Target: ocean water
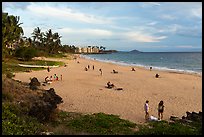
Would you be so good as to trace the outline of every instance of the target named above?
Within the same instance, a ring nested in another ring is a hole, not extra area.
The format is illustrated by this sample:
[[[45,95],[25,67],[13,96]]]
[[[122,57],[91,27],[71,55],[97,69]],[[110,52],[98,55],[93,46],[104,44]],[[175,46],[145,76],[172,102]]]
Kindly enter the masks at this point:
[[[140,66],[149,69],[150,65],[153,69],[167,71],[181,72],[188,73],[196,73],[202,75],[202,52],[142,52],[138,53],[124,52],[115,52],[117,53],[105,54],[94,54],[82,55],[82,57],[90,59],[93,59],[104,62],[109,62],[122,65],[131,66]]]

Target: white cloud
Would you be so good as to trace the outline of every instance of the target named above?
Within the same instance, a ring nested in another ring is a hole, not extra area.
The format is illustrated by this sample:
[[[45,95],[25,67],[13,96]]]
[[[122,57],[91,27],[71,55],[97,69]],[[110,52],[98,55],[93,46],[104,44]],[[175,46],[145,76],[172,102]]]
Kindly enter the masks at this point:
[[[96,16],[89,14],[82,13],[66,7],[54,7],[47,5],[43,5],[43,6],[33,3],[26,8],[33,13],[38,16],[44,17],[47,16],[51,18],[61,19],[66,20],[76,20],[82,22],[95,24],[99,24],[112,23],[112,20],[110,19],[105,18]]]
[[[160,17],[160,18],[168,20],[172,20],[176,19],[176,17],[172,15],[164,14],[163,13]]]
[[[113,35],[114,34],[110,31],[101,29],[78,29],[66,28],[62,28],[64,29],[60,29],[56,30],[60,33],[62,33],[67,34],[65,33],[73,34],[77,34],[87,36],[108,36],[108,37]]]
[[[152,26],[156,25],[158,22],[156,21],[152,21],[154,22],[147,23],[147,25]]]
[[[179,45],[181,46],[176,46],[176,48],[189,48],[187,49],[192,48],[196,48],[194,46],[188,45]]]
[[[191,10],[191,14],[194,16],[199,18],[202,19],[202,7],[198,8],[196,8]]]
[[[162,40],[163,39],[168,38],[165,36],[159,36],[159,37],[148,35],[150,34],[145,34],[141,32],[128,32],[126,35],[127,38],[133,41],[140,42],[158,42]]]
[[[157,2],[148,2],[148,4],[151,4],[156,6],[160,6],[161,4]]]

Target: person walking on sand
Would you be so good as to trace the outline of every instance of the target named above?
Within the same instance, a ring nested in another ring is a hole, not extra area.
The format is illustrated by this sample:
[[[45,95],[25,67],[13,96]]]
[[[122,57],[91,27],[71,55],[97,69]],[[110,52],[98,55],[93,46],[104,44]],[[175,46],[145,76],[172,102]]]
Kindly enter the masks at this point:
[[[145,119],[148,120],[149,118],[149,103],[148,105],[149,101],[147,99],[146,102],[144,105],[145,115]]]
[[[62,73],[61,75],[61,82],[62,80]]]
[[[163,101],[161,100],[158,105],[158,120],[162,120],[163,119],[164,105]]]

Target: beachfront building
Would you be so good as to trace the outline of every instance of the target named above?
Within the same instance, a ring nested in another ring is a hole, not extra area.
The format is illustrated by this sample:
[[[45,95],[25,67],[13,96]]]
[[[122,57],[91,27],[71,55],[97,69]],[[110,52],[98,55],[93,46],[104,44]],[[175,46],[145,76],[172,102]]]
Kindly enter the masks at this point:
[[[80,53],[99,53],[99,48],[95,46],[89,46],[87,47],[77,47],[75,52]]]
[[[99,53],[99,48],[95,46],[93,47],[92,48],[92,52],[95,53]]]

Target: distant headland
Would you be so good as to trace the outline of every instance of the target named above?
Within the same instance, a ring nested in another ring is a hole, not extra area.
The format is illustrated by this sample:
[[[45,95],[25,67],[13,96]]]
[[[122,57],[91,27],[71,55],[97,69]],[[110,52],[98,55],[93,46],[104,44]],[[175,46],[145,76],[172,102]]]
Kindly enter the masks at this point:
[[[128,52],[132,53],[141,53],[141,51],[137,50],[133,50]]]

